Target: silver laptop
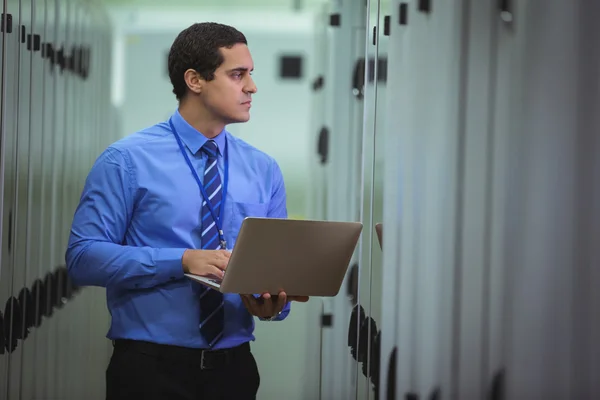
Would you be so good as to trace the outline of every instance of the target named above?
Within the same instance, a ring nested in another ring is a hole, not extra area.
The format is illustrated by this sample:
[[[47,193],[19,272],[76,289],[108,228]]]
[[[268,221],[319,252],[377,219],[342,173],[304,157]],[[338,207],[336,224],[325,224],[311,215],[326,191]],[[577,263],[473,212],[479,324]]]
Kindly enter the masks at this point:
[[[282,290],[288,295],[305,296],[330,297],[338,294],[361,233],[363,225],[359,222],[318,221],[248,217],[243,222],[222,281],[189,274],[185,276],[225,293],[252,294],[270,293],[277,294]]]

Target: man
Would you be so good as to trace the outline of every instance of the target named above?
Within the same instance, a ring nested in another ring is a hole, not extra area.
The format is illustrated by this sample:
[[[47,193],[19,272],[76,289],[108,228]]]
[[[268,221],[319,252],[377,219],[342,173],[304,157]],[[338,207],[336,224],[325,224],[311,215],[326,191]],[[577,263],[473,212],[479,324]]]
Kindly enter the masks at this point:
[[[114,143],[101,154],[90,171],[73,221],[66,259],[70,275],[76,284],[106,287],[108,307],[113,318],[107,337],[114,342],[114,350],[106,375],[107,399],[254,399],[261,379],[248,342],[253,341],[254,317],[279,321],[288,316],[290,300],[304,301],[308,298],[287,298],[284,292],[278,296],[225,295],[184,278],[184,272],[221,278],[244,218],[248,216],[286,218],[286,195],[281,171],[274,159],[225,131],[226,124],[248,121],[252,96],[257,90],[251,76],[253,62],[244,35],[232,27],[214,23],[195,24],[181,32],[175,40],[169,54],[169,75],[180,106],[169,120],[138,132]]]

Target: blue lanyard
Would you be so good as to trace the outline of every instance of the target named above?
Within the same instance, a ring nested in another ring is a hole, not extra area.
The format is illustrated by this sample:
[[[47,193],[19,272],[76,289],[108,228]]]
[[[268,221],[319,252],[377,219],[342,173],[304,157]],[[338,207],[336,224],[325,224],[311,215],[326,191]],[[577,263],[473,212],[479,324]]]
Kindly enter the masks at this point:
[[[172,131],[178,143],[180,150],[184,157],[198,185],[202,195],[207,204],[207,206],[218,229],[220,243],[222,249],[226,250],[226,243],[222,227],[222,219],[224,215],[224,206],[227,193],[228,179],[228,170],[227,143],[225,146],[224,153],[224,182],[222,186],[222,199],[221,201],[219,218],[217,218],[214,209],[202,183],[186,152],[182,142],[170,118],[169,123]]]

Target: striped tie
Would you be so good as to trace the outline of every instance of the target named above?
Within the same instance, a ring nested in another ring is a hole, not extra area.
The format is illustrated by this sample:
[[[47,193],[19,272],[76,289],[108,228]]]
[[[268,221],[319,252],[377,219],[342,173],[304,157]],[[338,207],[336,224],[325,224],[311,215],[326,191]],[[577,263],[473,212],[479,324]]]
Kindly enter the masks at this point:
[[[224,305],[222,293],[206,288],[200,296],[200,332],[211,348],[220,339],[223,333],[224,315]],[[215,213],[219,217],[220,206],[222,199],[222,186],[217,163],[218,147],[214,141],[210,140],[201,148],[208,155],[204,175],[204,188]],[[220,244],[217,225],[213,219],[205,200],[204,199],[201,211],[201,224],[202,228],[201,245],[203,250],[214,250],[220,248]]]

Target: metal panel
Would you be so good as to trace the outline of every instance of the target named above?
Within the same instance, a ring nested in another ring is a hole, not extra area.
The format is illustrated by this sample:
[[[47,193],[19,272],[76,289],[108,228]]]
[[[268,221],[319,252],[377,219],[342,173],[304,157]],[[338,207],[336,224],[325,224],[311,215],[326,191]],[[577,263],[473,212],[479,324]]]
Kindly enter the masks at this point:
[[[435,398],[495,398],[521,398],[597,398],[597,371],[600,360],[597,342],[599,297],[592,294],[598,283],[598,248],[593,244],[600,225],[598,206],[598,91],[597,23],[598,7],[574,3],[549,5],[541,2],[520,2],[510,9],[510,2],[483,1],[435,5],[429,13],[418,14],[424,2],[408,2],[408,24],[391,33],[390,68],[398,72],[389,79],[395,90],[389,106],[394,112],[388,128],[387,156],[398,155],[397,162],[387,169],[386,196],[385,218],[393,220],[384,236],[384,297],[398,297],[398,304],[384,303],[382,367],[387,367],[386,353],[397,347],[399,360],[395,398]],[[396,317],[395,329],[387,322]],[[561,31],[553,29],[562,20]],[[389,382],[382,373],[382,384]]]
[[[450,382],[452,367],[450,363],[455,350],[452,327],[456,317],[452,303],[456,296],[452,263],[456,233],[456,203],[458,175],[457,166],[459,142],[459,126],[462,94],[459,88],[461,70],[462,50],[461,24],[465,5],[460,2],[427,3],[414,4],[407,23],[417,25],[419,40],[412,49],[420,54],[414,67],[419,71],[417,86],[413,86],[411,96],[416,104],[414,124],[406,134],[413,136],[410,151],[414,153],[410,188],[405,188],[404,193],[413,192],[414,231],[416,236],[413,241],[414,257],[414,291],[412,295],[414,326],[412,330],[414,346],[411,386],[405,389],[405,394],[412,393],[424,398],[447,397],[451,390]]]
[[[12,14],[12,33],[2,34],[2,102],[1,179],[2,251],[0,263],[0,312],[9,314],[0,337],[8,336],[9,346],[1,343],[0,360],[0,399],[25,398],[58,398],[73,399],[93,395],[104,398],[104,369],[108,362],[109,342],[105,340],[108,318],[101,291],[88,290],[89,294],[71,302],[73,291],[64,268],[64,253],[71,220],[85,176],[98,152],[115,139],[118,133],[100,136],[102,122],[112,123],[109,86],[111,41],[106,20],[96,26],[96,43],[92,43],[90,27],[84,27],[84,8],[77,1],[57,0],[10,0],[3,3],[3,14]],[[77,66],[77,51],[73,53],[70,43],[78,44],[87,40],[86,49],[96,45],[98,52],[97,73],[87,86]],[[94,377],[86,383],[80,357],[87,352],[99,355],[88,359],[95,363]],[[96,116],[94,124],[89,124],[92,114]]]
[[[65,148],[67,152],[64,162],[63,176],[65,180],[63,187],[65,199],[63,214],[63,227],[69,227],[81,191],[79,176],[85,167],[81,162],[81,154],[88,132],[82,130],[80,125],[84,109],[88,102],[82,102],[77,99],[83,99],[82,80],[76,72],[78,56],[77,49],[83,38],[83,19],[84,5],[79,2],[68,2],[67,11],[66,41],[64,43],[65,54],[68,60],[65,66],[66,94],[65,113]],[[75,386],[73,378],[78,377],[77,381],[81,382],[80,371],[72,369],[73,352],[77,352],[81,356],[86,348],[81,345],[89,340],[82,329],[76,330],[74,324],[84,314],[79,311],[84,303],[77,302],[68,306],[64,312],[59,313],[56,318],[58,330],[57,336],[56,371],[55,377],[57,397],[63,397],[67,398],[68,388]],[[64,228],[60,238],[63,252],[67,245],[69,230]],[[53,267],[65,264],[61,258]],[[79,322],[85,322],[84,318]]]
[[[380,354],[379,399],[400,398],[394,396],[389,398],[388,393],[395,384],[397,378],[395,372],[390,380],[387,376],[395,370],[390,363],[390,359],[398,340],[397,323],[399,316],[398,304],[399,298],[400,255],[399,251],[401,240],[399,233],[401,225],[401,196],[399,175],[403,164],[401,155],[403,151],[400,145],[401,139],[406,133],[406,128],[403,109],[406,93],[402,88],[406,83],[407,75],[406,62],[408,58],[403,53],[408,51],[403,41],[406,36],[407,26],[401,22],[400,7],[400,0],[396,0],[388,7],[383,8],[384,12],[390,14],[390,27],[388,49],[388,69],[395,72],[387,76],[388,96],[386,115],[388,115],[386,122],[385,145],[383,157],[386,162],[383,174],[385,185],[383,205],[382,230],[383,267],[382,272],[382,305],[380,327],[381,331]],[[407,8],[406,3],[403,8]]]
[[[330,127],[325,125],[326,114],[326,96],[325,88],[330,77],[327,76],[329,47],[328,42],[327,27],[329,20],[328,8],[324,5],[316,17],[314,41],[315,55],[313,59],[313,71],[311,115],[311,129],[314,136],[315,151],[311,155],[311,183],[307,211],[310,218],[319,219],[325,219],[326,196],[327,192],[325,179],[326,165],[331,162],[330,138]]]
[[[463,46],[461,21],[464,13],[464,3],[454,4],[408,1],[394,1],[386,11],[390,16],[390,28],[388,88],[388,121],[385,142],[385,168],[383,249],[384,253],[380,395],[389,398],[431,398],[451,396],[454,343],[453,322],[455,318],[453,303],[455,297],[453,268],[457,186],[457,168],[459,135],[461,52]]]
[[[432,197],[435,211],[429,217],[429,223],[438,225],[429,231],[432,238],[432,250],[436,256],[436,267],[429,271],[434,283],[437,279],[437,285],[429,286],[432,291],[440,290],[435,305],[440,311],[430,313],[431,323],[437,327],[439,355],[430,354],[429,362],[438,364],[434,380],[426,383],[421,389],[432,395],[437,388],[442,397],[453,396],[455,372],[454,356],[456,351],[458,318],[455,301],[458,296],[459,278],[455,274],[456,249],[455,244],[456,233],[460,225],[458,221],[457,208],[460,197],[460,178],[458,168],[461,155],[460,149],[462,124],[461,116],[464,111],[464,75],[466,59],[466,47],[465,32],[467,1],[460,1],[453,4],[436,5],[432,13],[436,15],[433,22],[435,48],[433,49],[430,76],[436,77],[436,85],[431,88],[430,93],[443,93],[427,109],[435,114],[431,115],[436,139],[435,153],[429,155],[428,159],[432,162],[431,171],[431,186],[427,196]],[[436,75],[437,70],[447,71],[446,75]],[[429,245],[425,245],[422,251],[427,252]]]
[[[377,394],[372,380],[376,379],[378,385],[378,379],[372,376],[373,371],[377,375],[375,364],[379,365],[376,353],[378,342],[379,325],[381,321],[382,252],[375,230],[375,225],[383,220],[383,169],[384,165],[383,148],[385,136],[386,73],[385,64],[387,57],[387,37],[384,33],[384,12],[381,1],[373,0],[368,3],[365,61],[364,115],[362,149],[363,164],[361,187],[361,220],[364,225],[360,246],[360,272],[358,301],[365,311],[365,317],[357,320],[357,334],[358,338],[357,353],[359,360],[357,375],[357,399],[375,398]]]
[[[489,233],[489,250],[484,290],[488,295],[486,310],[483,315],[484,319],[484,336],[483,383],[483,395],[492,398],[496,396],[492,393],[502,391],[506,365],[506,346],[512,320],[506,313],[505,302],[510,294],[509,288],[505,286],[505,280],[509,278],[510,270],[508,246],[510,239],[506,236],[510,216],[511,198],[515,198],[510,191],[511,183],[511,164],[514,155],[511,155],[510,142],[511,132],[516,128],[513,108],[515,55],[517,54],[517,36],[521,35],[520,29],[513,24],[514,7],[506,10],[497,9],[491,17],[490,24],[496,37],[495,49],[492,49],[491,62],[495,69],[492,85],[492,94],[493,118],[490,125],[493,144],[493,148],[489,155],[490,170],[489,195],[490,200],[489,209],[490,228]]]
[[[29,216],[29,156],[28,158],[30,139],[30,91],[31,67],[33,52],[34,38],[31,1],[21,0],[19,24],[22,28],[19,50],[18,68],[19,74],[16,104],[18,108],[16,126],[16,145],[13,153],[15,157],[14,163],[15,167],[14,177],[15,183],[13,198],[13,250],[11,256],[11,261],[13,270],[12,279],[12,332],[14,351],[10,354],[8,366],[9,370],[8,394],[9,398],[18,397],[20,392],[22,355],[23,347],[20,339],[23,339],[23,316],[21,304],[18,300],[18,294],[21,288],[26,286],[27,248],[27,223]]]
[[[496,1],[479,1],[470,3],[468,18],[469,25],[467,69],[465,118],[461,168],[463,182],[459,188],[461,192],[459,241],[457,242],[458,260],[455,273],[460,280],[459,297],[460,339],[459,345],[458,384],[457,398],[484,398],[484,381],[486,373],[484,365],[487,338],[484,332],[483,316],[487,313],[488,293],[483,290],[489,255],[489,194],[491,181],[489,173],[491,157],[493,150],[489,121],[493,120],[492,94],[490,82],[494,79],[491,74],[495,67],[491,62],[491,56],[495,48],[495,35],[492,35],[495,18]]]
[[[340,24],[329,27],[329,46],[332,50],[329,54],[326,91],[327,91],[326,124],[330,129],[330,152],[331,162],[327,167],[326,175],[327,191],[326,219],[337,220],[355,220],[359,219],[361,138],[362,126],[362,104],[357,97],[353,95],[353,64],[364,55],[365,25],[365,9],[362,2],[350,1],[331,1],[330,14],[334,23],[338,16]],[[323,330],[322,381],[321,398],[326,399],[350,399],[355,396],[357,363],[353,360],[348,347],[348,334],[352,302],[345,293],[341,293],[336,298],[324,300],[324,313],[332,313],[334,317],[333,327]],[[346,278],[346,285],[350,279],[350,272]],[[352,262],[357,260],[356,254]]]
[[[401,46],[405,49],[403,55],[406,60],[403,66],[406,70],[401,76],[405,78],[400,86],[389,90],[395,94],[401,92],[401,111],[395,120],[400,138],[398,144],[400,163],[400,196],[401,208],[398,215],[400,228],[396,233],[400,237],[398,253],[399,269],[397,278],[399,283],[397,330],[397,342],[396,397],[401,398],[417,392],[420,386],[419,369],[421,318],[419,306],[423,297],[419,291],[423,272],[424,255],[426,251],[427,241],[423,240],[423,220],[427,203],[427,195],[424,191],[424,163],[428,158],[422,144],[426,137],[431,135],[429,128],[430,121],[429,94],[431,60],[429,50],[432,45],[429,31],[432,27],[429,15],[418,10],[418,1],[407,2],[408,23],[399,35],[392,38],[394,46]],[[392,245],[385,244],[387,252]],[[390,64],[390,70],[395,69]]]
[[[42,154],[41,159],[40,200],[42,209],[38,225],[40,234],[40,263],[37,271],[35,284],[39,285],[43,283],[45,275],[51,265],[50,256],[53,233],[51,229],[51,218],[53,213],[52,202],[52,188],[51,184],[53,148],[52,143],[54,133],[52,123],[54,119],[54,62],[57,50],[56,43],[56,2],[52,0],[45,1],[43,9],[45,22],[42,42],[46,45],[42,48],[44,59],[41,72],[41,84],[43,104],[40,113],[43,122],[41,132]],[[30,398],[40,397],[44,392],[40,389],[45,386],[45,376],[48,357],[47,328],[48,293],[44,291],[36,291],[36,301],[38,305],[39,321],[41,325],[35,329],[34,336],[31,340],[35,343],[35,358],[30,366],[31,372],[31,386],[24,387],[24,396],[31,392]],[[36,6],[40,6],[39,0]]]
[[[507,235],[510,254],[507,264],[510,276],[507,282],[507,314],[512,316],[508,331],[506,377],[508,398],[597,398],[598,356],[597,337],[592,336],[597,317],[598,299],[590,294],[598,287],[597,236],[588,236],[598,230],[598,185],[598,126],[597,121],[598,83],[597,31],[598,6],[586,1],[549,3],[540,1],[525,2],[514,12],[518,47],[513,73],[515,129],[510,134],[512,160],[510,191],[512,196]],[[562,28],[559,33],[552,27],[561,22]]]
[[[41,210],[43,200],[41,189],[42,155],[44,151],[42,134],[44,99],[43,93],[44,83],[42,48],[44,33],[45,3],[33,1],[31,5],[31,20],[26,45],[29,51],[29,86],[27,91],[20,94],[29,104],[28,110],[29,138],[28,146],[23,153],[23,157],[27,162],[27,201],[18,200],[25,205],[27,210],[27,217],[25,223],[24,236],[25,252],[19,267],[24,270],[23,279],[18,284],[20,291],[31,296],[24,296],[21,304],[23,321],[26,335],[20,345],[22,352],[22,364],[20,370],[20,395],[27,398],[33,396],[33,385],[34,367],[37,359],[36,350],[36,337],[38,333],[32,330],[39,314],[36,310],[36,302],[31,293],[31,288],[35,279],[39,276],[43,253],[42,245],[43,241],[40,228]]]
[[[375,64],[368,61],[377,59],[378,43],[377,37],[379,0],[371,0],[367,2],[366,16],[365,48],[362,57],[364,61],[363,115],[361,146],[361,179],[359,188],[360,198],[359,208],[360,212],[360,219],[363,223],[363,229],[358,248],[358,263],[359,267],[357,304],[364,313],[355,313],[356,318],[353,322],[357,324],[348,328],[355,331],[357,340],[355,345],[356,365],[353,370],[354,377],[356,381],[354,398],[358,400],[368,399],[370,392],[370,383],[367,374],[369,363],[369,334],[371,326],[371,275],[372,269],[371,260],[372,240],[373,230],[371,226],[373,202],[373,183],[375,147],[375,128],[377,85],[368,79],[369,75],[376,77]]]
[[[3,2],[2,41],[2,136],[0,144],[2,152],[0,156],[2,187],[2,225],[2,250],[0,264],[0,313],[2,313],[2,345],[0,349],[0,399],[8,399],[9,393],[13,393],[9,377],[11,360],[13,352],[14,337],[12,326],[12,308],[9,301],[13,295],[13,256],[14,250],[13,229],[14,221],[13,215],[15,176],[15,160],[17,108],[17,94],[19,78],[19,71],[18,67],[20,34],[20,2],[16,0]],[[12,28],[10,34],[8,30],[9,23],[8,15],[10,15]],[[10,309],[9,315],[5,314]]]

